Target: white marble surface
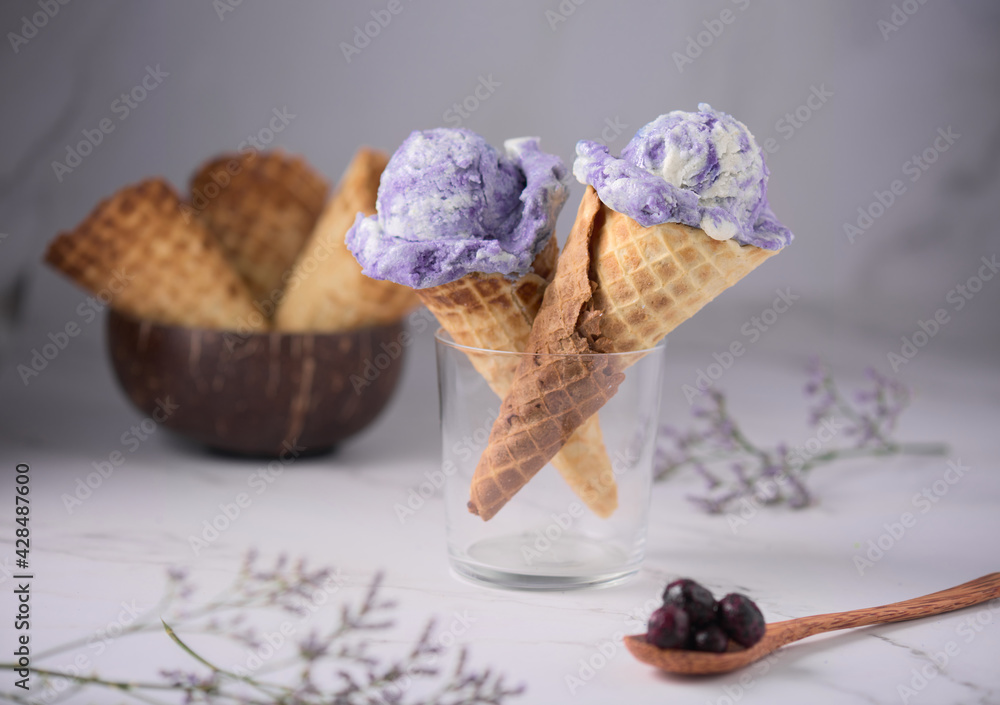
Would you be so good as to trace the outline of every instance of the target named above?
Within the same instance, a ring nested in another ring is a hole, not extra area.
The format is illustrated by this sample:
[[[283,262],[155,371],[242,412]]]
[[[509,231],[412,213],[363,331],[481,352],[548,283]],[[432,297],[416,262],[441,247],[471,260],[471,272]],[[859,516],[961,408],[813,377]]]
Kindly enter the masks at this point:
[[[196,557],[188,540],[242,490],[262,464],[210,456],[157,432],[126,458],[127,462],[70,515],[60,498],[95,461],[119,447],[119,436],[139,420],[114,387],[95,346],[44,377],[30,395],[11,374],[3,378],[0,442],[4,506],[10,507],[11,464],[26,460],[33,467],[34,640],[41,646],[92,635],[116,618],[124,601],[143,611],[155,605],[167,566],[186,566],[200,584],[218,585],[227,580],[248,548],[258,548],[266,558],[284,552],[338,567],[349,580],[340,597],[357,598],[374,572],[385,570],[387,594],[398,600],[403,627],[388,638],[390,645],[415,635],[424,619],[435,615],[446,628],[462,613],[470,625],[455,641],[469,646],[474,665],[494,665],[528,690],[517,702],[730,703],[901,703],[899,685],[910,686],[914,669],[928,668],[933,675],[906,703],[1000,703],[1000,603],[928,619],[815,638],[784,650],[767,667],[700,681],[664,676],[633,660],[617,639],[638,629],[635,616],[674,576],[694,576],[718,593],[740,589],[755,597],[770,620],[887,603],[943,589],[1000,568],[997,441],[999,379],[987,369],[965,368],[925,355],[911,380],[920,392],[899,433],[903,438],[948,441],[950,456],[973,468],[874,565],[859,576],[852,557],[912,505],[912,496],[944,476],[945,459],[899,459],[846,463],[817,471],[811,483],[820,503],[804,511],[765,511],[734,532],[725,518],[701,515],[682,498],[698,484],[685,476],[654,488],[648,559],[640,575],[627,585],[601,590],[546,594],[488,589],[460,582],[449,574],[444,551],[443,510],[438,496],[402,525],[392,510],[437,462],[435,400],[430,339],[421,336],[413,347],[400,393],[377,425],[334,455],[297,462],[260,493],[221,536]],[[798,355],[780,356],[785,342],[774,334],[760,351],[729,371],[725,386],[748,431],[772,440],[805,438]],[[165,636],[149,636],[135,644],[115,643],[92,664],[102,675],[136,678],[184,661]],[[671,363],[677,374],[701,365],[707,351],[678,347]],[[611,656],[591,677],[571,689],[567,676],[587,676],[580,660],[602,664],[601,647]],[[10,641],[11,580],[3,578],[4,642]],[[941,672],[926,665],[951,642],[958,651]],[[676,385],[667,384],[667,413],[683,418]],[[11,516],[0,514],[4,558],[10,557]],[[336,612],[326,608],[309,617],[309,626],[332,625]],[[803,321],[798,330],[820,345],[834,340]],[[873,353],[862,339],[849,345],[862,358]],[[977,633],[962,625],[971,618],[986,622]],[[77,651],[46,662],[66,666]],[[85,364],[94,372],[85,380],[75,366]],[[848,381],[855,368],[841,368]]]

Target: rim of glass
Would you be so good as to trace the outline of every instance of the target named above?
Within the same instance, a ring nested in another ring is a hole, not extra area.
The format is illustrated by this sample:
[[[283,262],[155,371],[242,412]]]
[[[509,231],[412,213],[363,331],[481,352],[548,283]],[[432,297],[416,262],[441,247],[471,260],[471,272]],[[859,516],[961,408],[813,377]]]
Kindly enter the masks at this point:
[[[647,355],[647,354],[665,349],[666,343],[666,337],[651,348],[633,351],[609,353],[535,353],[495,350],[463,345],[455,342],[443,327],[438,327],[434,334],[435,340],[442,345],[465,352],[480,353],[487,353],[493,355],[507,355],[521,357],[541,355],[551,355],[568,357],[591,358],[589,357],[612,358]]]

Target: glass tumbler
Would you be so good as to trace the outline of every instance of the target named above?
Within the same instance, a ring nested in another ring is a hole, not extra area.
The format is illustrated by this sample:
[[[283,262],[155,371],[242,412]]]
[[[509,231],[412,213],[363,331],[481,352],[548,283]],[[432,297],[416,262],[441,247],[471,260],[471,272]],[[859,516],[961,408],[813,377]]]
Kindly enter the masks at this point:
[[[626,374],[617,392],[597,413],[603,445],[590,443],[588,451],[607,454],[610,471],[602,473],[601,482],[617,486],[617,508],[604,519],[576,494],[550,461],[487,522],[468,509],[473,475],[502,402],[497,392],[505,390],[515,368],[529,354],[469,348],[456,343],[441,329],[436,335],[441,424],[447,546],[451,567],[461,577],[493,586],[520,589],[553,590],[612,585],[626,580],[637,572],[644,556],[664,354],[662,344],[649,350],[601,355]]]

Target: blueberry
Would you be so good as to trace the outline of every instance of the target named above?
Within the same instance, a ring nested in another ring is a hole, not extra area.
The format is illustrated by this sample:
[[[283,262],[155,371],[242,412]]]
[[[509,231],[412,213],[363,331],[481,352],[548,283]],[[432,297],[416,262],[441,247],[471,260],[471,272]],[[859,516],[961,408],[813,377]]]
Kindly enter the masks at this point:
[[[756,643],[764,636],[766,626],[763,616],[755,603],[744,595],[732,592],[719,601],[717,612],[719,623],[728,635],[736,642],[745,647],[749,647]]]
[[[720,653],[726,651],[728,646],[729,638],[720,626],[716,624],[712,624],[694,633],[690,647],[696,650]]]
[[[714,622],[716,618],[716,601],[709,590],[693,580],[687,579],[680,579],[668,584],[663,594],[663,601],[665,605],[672,604],[682,608],[687,612],[692,625],[697,627],[706,626]]]
[[[686,612],[681,608],[675,605],[666,605],[653,612],[648,622],[647,641],[660,648],[682,648],[688,640],[690,620]]]

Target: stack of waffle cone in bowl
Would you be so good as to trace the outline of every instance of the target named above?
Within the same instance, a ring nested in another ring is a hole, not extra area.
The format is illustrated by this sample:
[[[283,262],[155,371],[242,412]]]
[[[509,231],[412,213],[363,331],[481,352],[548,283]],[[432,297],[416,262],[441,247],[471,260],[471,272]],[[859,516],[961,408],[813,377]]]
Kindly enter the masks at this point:
[[[175,366],[190,377],[190,386],[202,396],[231,390],[223,402],[243,411],[254,405],[240,377],[253,378],[258,368],[265,371],[261,386],[270,398],[260,400],[259,425],[280,424],[285,402],[291,419],[279,442],[297,444],[302,436],[301,418],[316,411],[330,394],[360,393],[346,384],[349,374],[331,381],[328,371],[316,369],[320,358],[340,364],[353,364],[342,352],[352,347],[359,363],[372,356],[373,341],[398,337],[404,316],[420,302],[409,288],[368,279],[344,245],[344,235],[357,212],[374,212],[379,177],[389,157],[373,149],[360,148],[331,195],[328,182],[301,158],[280,151],[225,154],[204,164],[191,178],[189,195],[182,196],[163,178],[151,178],[123,188],[100,203],[77,227],[56,237],[45,254],[46,262],[111,307],[109,340],[129,324],[137,330],[137,341],[112,340],[111,352],[118,369],[142,368],[149,380],[122,380],[123,386],[177,389],[161,379],[167,372],[152,369],[153,345],[160,339],[166,356],[182,340],[186,364]],[[197,421],[223,433],[237,422],[216,417]],[[276,453],[282,445],[251,446],[247,453]],[[239,444],[226,441],[217,445],[240,452]],[[136,359],[119,366],[119,353]],[[281,387],[295,386],[284,399]],[[209,362],[208,349],[220,357]]]
[[[331,198],[328,183],[303,160],[280,152],[227,154],[208,162],[192,176],[190,197],[182,198],[164,178],[154,178],[123,188],[99,204],[74,230],[60,234],[47,250],[46,261],[88,291],[105,294],[112,308],[137,318],[183,326],[250,332],[273,330],[335,332],[400,320],[417,301],[407,288],[367,279],[344,246],[344,233],[358,211],[373,211],[379,178],[388,157],[382,153],[363,147],[355,156]],[[113,285],[124,277],[128,286]]]
[[[555,218],[568,193],[563,180],[566,170],[559,158],[541,153],[534,138],[507,141],[507,160],[471,131],[440,129],[413,133],[392,157],[384,175],[375,216],[360,217],[347,236],[347,244],[370,277],[411,286],[455,342],[470,349],[465,353],[502,402],[471,481],[468,511],[488,521],[550,461],[597,517],[610,518],[617,506],[614,474],[603,444],[598,411],[615,395],[636,355],[616,355],[650,350],[679,325],[786,245],[792,236],[772,214],[766,195],[767,171],[760,148],[742,123],[703,104],[696,113],[668,112],[640,130],[619,157],[612,157],[605,146],[581,140],[573,173],[587,187],[563,251],[558,255],[552,234]],[[477,353],[475,349],[527,353],[507,358]]]

